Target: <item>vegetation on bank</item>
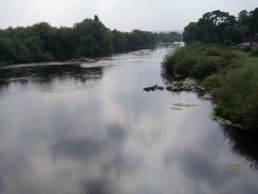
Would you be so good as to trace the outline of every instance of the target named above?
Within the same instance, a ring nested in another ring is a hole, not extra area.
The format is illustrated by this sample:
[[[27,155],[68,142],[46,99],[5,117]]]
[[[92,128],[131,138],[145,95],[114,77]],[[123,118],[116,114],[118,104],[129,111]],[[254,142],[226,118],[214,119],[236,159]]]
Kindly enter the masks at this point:
[[[252,48],[248,53],[245,48],[240,49],[236,47],[228,47],[221,45],[207,44],[199,42],[196,42],[177,49],[173,55],[168,55],[163,62],[163,71],[171,76],[174,75],[181,75],[185,77],[192,77],[200,81],[205,88],[212,91],[216,104],[215,113],[220,116],[242,126],[247,129],[258,131],[258,89],[258,58],[253,53],[257,52],[255,48]]]
[[[166,43],[181,42],[182,40],[182,35],[180,33],[176,32],[170,32],[166,33],[163,32],[156,34],[156,39],[157,43]]]
[[[258,132],[258,52],[258,46],[245,45],[235,46],[242,41],[250,41],[248,42],[258,41],[258,8],[251,12],[241,11],[237,21],[235,17],[225,12],[217,11],[207,13],[196,23],[190,23],[185,29],[182,36],[187,43],[185,47],[178,48],[175,52],[167,56],[164,60],[162,65],[165,76],[180,75],[184,77],[191,77],[199,80],[204,87],[212,92],[216,104],[215,111],[217,115],[231,121],[235,124],[240,125],[246,129]]]
[[[63,61],[72,59],[100,57],[123,52],[149,48],[153,48],[157,41],[177,41],[182,39],[182,36],[178,33],[172,33],[173,38],[170,33],[162,33],[158,34],[150,32],[135,30],[131,32],[122,32],[115,30],[111,31],[101,22],[96,15],[93,19],[86,19],[79,23],[74,24],[73,27],[61,27],[59,28],[50,26],[49,24],[44,22],[25,27],[20,27],[14,28],[10,27],[6,29],[0,29],[0,64],[23,63],[51,61]]]

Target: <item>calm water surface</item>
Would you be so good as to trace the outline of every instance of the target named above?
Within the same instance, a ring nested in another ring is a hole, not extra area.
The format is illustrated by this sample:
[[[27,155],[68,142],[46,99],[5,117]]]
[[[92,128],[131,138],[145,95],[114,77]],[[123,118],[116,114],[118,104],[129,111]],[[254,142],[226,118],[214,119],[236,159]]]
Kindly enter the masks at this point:
[[[195,93],[173,93],[166,91],[146,92],[141,88],[156,84],[164,85],[160,72],[160,63],[167,52],[173,48],[165,47],[160,47],[149,53],[124,54],[102,59],[95,63],[76,65],[26,65],[0,69],[0,193],[7,194],[85,194],[228,194],[258,194],[257,152],[258,148],[256,143],[249,134],[226,127],[221,126],[210,118],[212,107],[210,101],[202,101]],[[192,105],[188,107],[176,107],[174,103],[182,103]]]

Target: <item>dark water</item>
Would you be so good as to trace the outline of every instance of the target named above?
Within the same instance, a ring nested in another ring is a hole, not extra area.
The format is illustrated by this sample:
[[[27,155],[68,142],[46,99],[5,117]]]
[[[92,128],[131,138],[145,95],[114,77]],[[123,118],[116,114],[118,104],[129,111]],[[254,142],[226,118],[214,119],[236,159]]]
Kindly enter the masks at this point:
[[[257,149],[256,139],[250,134],[221,126],[210,118],[210,114],[212,109],[210,101],[202,101],[193,93],[173,93],[165,91],[145,92],[141,88],[156,84],[164,85],[160,72],[160,63],[165,55],[171,48],[161,47],[149,53],[123,54],[101,60],[95,63],[79,65],[39,65],[15,67],[0,70],[1,81],[0,90],[0,193],[9,194],[44,194],[148,194],[258,194]],[[190,106],[176,106],[175,103],[184,103]]]

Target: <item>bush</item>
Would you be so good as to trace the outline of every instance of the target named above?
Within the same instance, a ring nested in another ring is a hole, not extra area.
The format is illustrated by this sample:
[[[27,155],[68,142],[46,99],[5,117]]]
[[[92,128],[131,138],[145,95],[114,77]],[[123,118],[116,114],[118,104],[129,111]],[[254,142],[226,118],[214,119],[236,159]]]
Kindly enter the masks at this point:
[[[211,89],[218,88],[222,85],[221,84],[223,78],[222,74],[213,74],[208,76],[204,79],[204,80],[202,84],[206,89]]]
[[[258,48],[256,48],[252,50],[251,55],[255,57],[258,57]]]
[[[224,45],[227,46],[232,46],[236,44],[230,40],[224,40]]]
[[[218,47],[212,46],[210,46],[206,48],[206,54],[209,56],[220,56],[221,54],[220,49]]]
[[[198,58],[193,55],[191,56],[192,55],[187,55],[185,56],[175,64],[174,69],[176,73],[182,75],[187,76],[191,75],[190,74],[191,69],[195,66],[198,60]]]
[[[163,67],[163,71],[169,74],[173,73],[192,77],[199,80],[203,80],[206,77],[223,69],[232,63],[233,59],[238,57],[233,53],[231,49],[222,47],[218,45],[210,45],[198,42],[194,42],[194,43],[186,45],[185,47],[177,49],[173,54],[167,56],[164,61],[162,65]]]
[[[233,50],[227,49],[223,49],[221,53],[221,56],[224,58],[222,59],[229,60],[236,58],[240,58],[233,52],[231,51]]]
[[[168,55],[167,55],[162,63],[162,67],[164,72],[167,74],[172,74],[174,73],[183,75],[188,76],[189,72],[189,70],[194,63],[195,65],[195,62],[196,60],[194,55],[191,50],[188,50],[188,47],[179,47],[181,48],[177,48],[175,52]]]
[[[223,59],[220,57],[211,56],[209,57],[204,57],[200,58],[198,62],[193,68],[191,72],[191,76],[196,79],[202,80],[206,77],[218,71],[218,70],[223,63]]]
[[[221,82],[221,86],[215,91],[215,96],[218,102],[218,106],[215,110],[218,115],[225,117],[223,118],[229,119],[236,123],[242,124],[244,128],[254,130],[258,130],[258,120],[257,122],[258,114],[258,89],[257,91],[258,85],[258,68],[257,64],[256,64],[258,60],[250,60],[251,63],[246,63],[243,67],[233,70],[229,71],[227,75],[223,78]]]
[[[251,52],[252,50],[252,46],[248,46],[250,45],[243,47],[243,49],[242,50],[246,52]]]
[[[233,104],[226,102],[228,103],[223,103],[219,104],[216,108],[215,106],[215,113],[228,120],[234,121],[235,119],[236,121],[236,110],[234,106],[233,105]]]

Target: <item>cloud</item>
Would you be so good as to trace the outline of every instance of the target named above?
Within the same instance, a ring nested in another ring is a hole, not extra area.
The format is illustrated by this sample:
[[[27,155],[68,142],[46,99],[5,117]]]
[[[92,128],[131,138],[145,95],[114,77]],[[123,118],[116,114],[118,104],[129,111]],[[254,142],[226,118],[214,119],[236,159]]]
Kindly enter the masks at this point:
[[[94,1],[88,0],[19,0],[1,0],[0,15],[0,27],[5,28],[9,26],[25,26],[42,21],[45,21],[55,26],[72,26],[74,23],[79,22],[86,18],[93,18],[96,13],[106,26],[114,30],[114,28],[125,31],[129,31],[136,28],[146,30],[163,30],[182,29],[191,21],[195,21],[199,18],[206,12],[218,9],[229,12],[235,15],[243,9],[252,10],[257,6],[257,0],[251,0],[247,1],[241,0],[210,0],[212,1],[198,0],[194,1],[194,5],[192,0],[182,0],[178,1],[172,0],[162,0],[158,1],[154,0],[123,0],[96,0]]]

